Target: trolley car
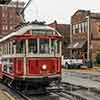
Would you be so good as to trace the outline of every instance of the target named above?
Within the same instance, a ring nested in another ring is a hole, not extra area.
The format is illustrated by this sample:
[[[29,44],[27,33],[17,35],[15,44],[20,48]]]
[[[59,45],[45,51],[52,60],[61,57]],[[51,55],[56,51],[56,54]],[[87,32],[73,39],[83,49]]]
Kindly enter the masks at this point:
[[[55,82],[60,82],[61,78],[61,35],[54,29],[46,25],[31,23],[29,24],[23,25],[16,29],[16,31],[12,32],[0,39],[0,53],[2,64],[2,77],[8,84],[12,84],[16,87],[23,87],[26,85],[31,85],[36,88],[37,87],[41,86],[45,87],[49,85],[50,83]]]

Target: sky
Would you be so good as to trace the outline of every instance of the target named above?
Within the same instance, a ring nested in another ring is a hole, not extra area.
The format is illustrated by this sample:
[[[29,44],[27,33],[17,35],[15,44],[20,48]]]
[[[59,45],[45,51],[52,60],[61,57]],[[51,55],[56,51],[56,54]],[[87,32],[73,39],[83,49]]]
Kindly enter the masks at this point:
[[[30,22],[35,20],[36,19],[40,21],[46,21],[47,23],[51,23],[55,21],[53,20],[57,20],[57,23],[69,24],[70,22],[70,17],[79,9],[87,10],[91,10],[93,12],[100,12],[100,0],[32,0],[31,4],[28,7],[25,11],[25,17],[26,21],[30,21]],[[18,0],[21,1],[26,1],[26,2],[29,0]]]

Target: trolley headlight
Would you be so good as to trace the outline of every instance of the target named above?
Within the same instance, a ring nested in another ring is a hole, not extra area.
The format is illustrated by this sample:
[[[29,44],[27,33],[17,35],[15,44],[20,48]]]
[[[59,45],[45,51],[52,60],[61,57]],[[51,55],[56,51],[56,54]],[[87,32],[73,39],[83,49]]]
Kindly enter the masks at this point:
[[[47,70],[47,65],[42,65],[42,70]]]

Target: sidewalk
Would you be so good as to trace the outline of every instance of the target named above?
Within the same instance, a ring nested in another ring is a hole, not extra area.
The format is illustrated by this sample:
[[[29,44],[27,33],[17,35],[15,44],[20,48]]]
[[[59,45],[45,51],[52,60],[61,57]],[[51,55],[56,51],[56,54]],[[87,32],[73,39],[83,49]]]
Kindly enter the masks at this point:
[[[15,100],[15,98],[11,96],[8,92],[1,90],[0,91],[0,100]]]
[[[68,72],[66,71],[71,72],[72,72],[85,73],[83,74],[87,73],[95,75],[100,75],[100,68],[98,67],[93,67],[95,68],[92,68],[88,69],[90,68],[86,69],[63,69],[61,70]]]

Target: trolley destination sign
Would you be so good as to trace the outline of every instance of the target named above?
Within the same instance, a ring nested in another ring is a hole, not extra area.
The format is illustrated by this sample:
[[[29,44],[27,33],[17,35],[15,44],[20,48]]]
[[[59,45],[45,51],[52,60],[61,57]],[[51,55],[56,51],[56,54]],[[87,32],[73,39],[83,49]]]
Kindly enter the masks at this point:
[[[40,36],[40,35],[44,36],[48,36],[53,35],[54,32],[49,30],[32,30],[32,35]]]

